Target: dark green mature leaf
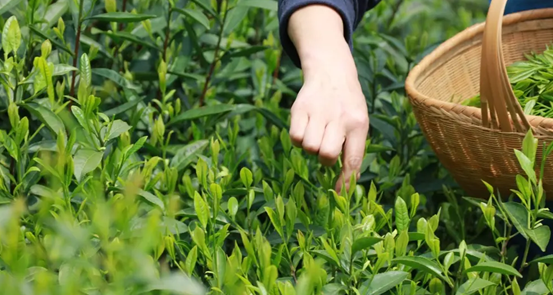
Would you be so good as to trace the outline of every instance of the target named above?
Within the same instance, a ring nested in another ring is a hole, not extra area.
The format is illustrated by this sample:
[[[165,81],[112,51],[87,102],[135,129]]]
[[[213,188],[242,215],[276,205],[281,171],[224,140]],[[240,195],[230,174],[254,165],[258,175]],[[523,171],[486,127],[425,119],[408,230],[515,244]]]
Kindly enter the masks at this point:
[[[114,40],[116,42],[121,42],[124,40],[152,49],[159,51],[161,51],[161,49],[159,48],[154,44],[148,41],[145,41],[148,39],[141,39],[129,33],[120,31],[121,32],[107,32],[99,31],[102,33],[108,36]]]
[[[131,129],[131,126],[130,126],[125,122],[121,120],[116,120],[112,122],[112,125],[110,129],[109,126],[105,126],[103,130],[101,131],[107,132],[108,128],[109,130],[109,135],[108,135],[106,140],[108,141],[112,139],[114,139],[118,137],[123,133]]]
[[[0,0],[0,15],[1,15],[10,10],[14,8],[22,2],[22,0]]]
[[[93,150],[89,149],[81,149],[77,151],[74,157],[74,174],[77,180],[81,181],[84,176],[88,173],[96,169],[100,164],[103,156],[103,152]]]
[[[498,273],[506,275],[511,275],[519,277],[523,277],[522,276],[516,269],[509,265],[502,263],[494,261],[486,261],[478,264],[467,269],[466,270],[465,272],[487,272]]]
[[[359,251],[369,248],[382,240],[381,238],[371,237],[363,237],[365,238],[360,238],[354,241],[353,245],[352,246],[352,255],[353,255]]]
[[[553,254],[550,254],[545,256],[537,258],[529,262],[529,264],[539,263],[552,264],[553,264]]]
[[[224,113],[229,112],[236,108],[236,105],[222,104],[218,104],[220,105],[215,105],[196,108],[188,110],[173,118],[166,126],[169,126],[182,121],[197,119],[202,117],[221,114]]]
[[[442,271],[437,263],[427,258],[420,256],[404,256],[402,257],[395,258],[391,261],[393,262],[401,264],[423,271],[431,274],[441,279],[451,285],[451,282],[444,276]]]
[[[528,239],[527,231],[528,227],[528,213],[526,209],[522,204],[513,202],[504,202],[503,206],[509,219],[513,224],[521,235]]]
[[[141,98],[136,98],[133,100],[127,102],[114,108],[108,110],[104,112],[105,115],[109,117],[123,113],[133,108],[139,104],[140,102],[144,100],[144,97],[139,97]]]
[[[91,71],[93,75],[97,75],[110,80],[122,87],[138,91],[142,88],[136,85],[129,81],[120,74],[110,69],[104,68],[95,68]]]
[[[174,157],[171,159],[170,164],[171,167],[176,167],[178,171],[180,171],[190,164],[195,158],[198,153],[208,146],[209,142],[208,140],[201,140],[190,144],[183,147],[176,152]]]
[[[364,282],[358,292],[362,295],[380,295],[385,293],[401,283],[408,277],[409,273],[402,271],[387,271],[389,272],[381,273],[377,274],[373,277]]]
[[[528,228],[527,233],[531,240],[538,245],[543,252],[545,252],[550,241],[551,233],[549,226],[545,225],[543,225],[538,227],[531,230],[529,229]]]
[[[53,112],[49,109],[41,105],[34,103],[23,104],[25,105],[23,106],[36,116],[56,135],[65,130],[62,120]]]
[[[191,18],[209,30],[210,26],[208,18],[201,12],[197,10],[188,9],[184,8],[184,9],[177,8],[173,8],[175,11],[183,15]]]
[[[60,42],[54,37],[48,35],[39,29],[32,25],[27,26],[36,34],[46,40],[48,40],[58,49],[60,49],[68,53],[72,56],[74,56],[74,52],[66,46]]]
[[[541,279],[538,279],[527,284],[525,288],[522,290],[521,295],[540,295],[549,294],[549,291],[547,287]]]
[[[87,20],[95,20],[107,22],[127,23],[138,22],[158,17],[156,15],[138,14],[131,13],[127,12],[111,12],[109,13],[100,14],[88,17]]]
[[[164,212],[165,208],[163,201],[161,200],[156,196],[149,192],[142,190],[140,190],[138,194],[144,198],[146,200],[151,203],[156,205],[161,209],[162,209]]]
[[[494,283],[477,277],[469,280],[460,286],[456,293],[456,295],[467,295],[472,294],[486,288],[490,286],[497,285]]]
[[[243,0],[238,2],[237,7],[248,7],[259,8],[273,11],[277,11],[278,9],[278,2],[273,0]]]

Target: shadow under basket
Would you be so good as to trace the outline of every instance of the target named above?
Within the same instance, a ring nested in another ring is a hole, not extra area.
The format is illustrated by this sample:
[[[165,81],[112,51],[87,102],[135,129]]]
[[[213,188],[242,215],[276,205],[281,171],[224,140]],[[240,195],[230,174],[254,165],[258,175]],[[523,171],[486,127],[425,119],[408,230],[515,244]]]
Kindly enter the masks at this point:
[[[445,42],[422,60],[410,73],[406,82],[406,90],[417,120],[426,138],[440,161],[464,190],[472,197],[487,198],[491,195],[482,180],[490,183],[504,198],[511,193],[511,189],[516,189],[516,174],[525,175],[515,155],[514,149],[521,150],[526,131],[513,129],[514,122],[511,112],[508,118],[512,125],[510,130],[484,122],[483,109],[461,105],[462,101],[479,94],[484,87],[498,87],[497,83],[491,82],[489,77],[485,77],[480,72],[491,73],[491,71],[484,71],[485,63],[493,59],[484,53],[490,52],[494,38],[486,38],[495,32],[497,54],[500,65],[495,73],[505,80],[506,74],[505,64],[525,60],[525,54],[540,53],[553,44],[553,9],[539,9],[498,17],[492,21],[489,13],[487,21],[470,27]],[[553,119],[534,116],[523,116],[522,120],[530,125],[539,143],[536,159],[536,172],[539,173],[544,147],[553,142]],[[553,156],[550,155],[546,161],[543,180],[544,190],[550,193],[547,200],[553,200]],[[504,97],[499,97],[499,91],[492,91],[494,103],[501,102],[508,113]],[[498,28],[491,28],[495,20]]]

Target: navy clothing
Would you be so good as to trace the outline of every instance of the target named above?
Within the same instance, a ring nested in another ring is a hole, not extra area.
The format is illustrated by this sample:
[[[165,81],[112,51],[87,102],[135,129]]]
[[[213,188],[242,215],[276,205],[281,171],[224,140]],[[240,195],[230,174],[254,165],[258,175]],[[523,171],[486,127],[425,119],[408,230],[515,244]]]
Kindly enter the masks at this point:
[[[293,12],[302,7],[312,4],[321,4],[326,5],[334,9],[341,15],[344,25],[344,37],[352,49],[352,35],[357,26],[362,19],[364,14],[378,4],[381,0],[278,0],[278,14],[280,26],[279,33],[283,49],[293,62],[297,66],[301,68],[301,65],[298,54],[287,33],[288,21]],[[509,0],[506,9],[506,14],[521,11],[549,7],[553,7],[553,1],[549,0]]]

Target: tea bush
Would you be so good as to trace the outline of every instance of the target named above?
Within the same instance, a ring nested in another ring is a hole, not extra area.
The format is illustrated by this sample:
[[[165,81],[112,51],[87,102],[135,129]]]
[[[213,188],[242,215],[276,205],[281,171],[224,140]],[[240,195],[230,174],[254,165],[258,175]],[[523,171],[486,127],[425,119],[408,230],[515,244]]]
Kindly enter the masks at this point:
[[[403,82],[410,68],[437,44],[474,22],[483,20],[486,4],[475,1],[384,1],[364,19],[355,36],[355,56],[371,116],[371,132],[361,178],[340,195],[332,190],[340,167],[326,168],[291,144],[288,133],[289,108],[301,84],[301,74],[283,54],[277,39],[276,1],[263,0],[213,1],[103,0],[0,0],[1,53],[0,72],[0,110],[5,120],[0,121],[0,284],[2,294],[327,294],[546,294],[553,291],[553,257],[543,254],[549,244],[550,230],[543,220],[551,218],[540,181],[532,167],[541,165],[535,156],[538,146],[530,133],[517,155],[526,173],[517,178],[518,189],[508,201],[492,192],[488,200],[465,197],[434,157],[417,126],[403,91]],[[538,247],[538,256],[532,257],[532,247]]]

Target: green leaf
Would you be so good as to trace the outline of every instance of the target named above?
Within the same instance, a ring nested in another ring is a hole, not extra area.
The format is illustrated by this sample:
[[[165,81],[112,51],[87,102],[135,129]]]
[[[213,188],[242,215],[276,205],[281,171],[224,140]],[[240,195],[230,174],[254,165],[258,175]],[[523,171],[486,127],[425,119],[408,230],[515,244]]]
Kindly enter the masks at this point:
[[[189,17],[193,19],[204,27],[209,30],[210,28],[209,19],[201,12],[197,10],[188,9],[186,8],[182,9],[178,8],[173,8],[175,11],[185,16]]]
[[[478,264],[467,269],[466,270],[465,272],[487,272],[498,273],[506,275],[511,275],[519,277],[523,277],[522,276],[516,269],[509,265],[502,263],[494,261],[486,261]]]
[[[7,12],[14,8],[22,2],[22,0],[0,0],[0,15],[2,15]]]
[[[163,201],[156,196],[149,192],[145,191],[141,189],[138,194],[144,198],[146,200],[151,203],[156,205],[163,210],[165,210],[165,207]]]
[[[353,255],[359,251],[367,249],[371,247],[382,240],[381,238],[371,237],[363,237],[365,238],[360,238],[354,241],[353,245],[352,246],[352,255]]]
[[[156,18],[156,15],[138,14],[131,13],[127,12],[110,12],[108,13],[100,14],[92,16],[87,18],[89,20],[96,20],[106,22],[128,23],[139,22],[149,19]]]
[[[380,295],[385,293],[403,282],[408,277],[409,273],[402,271],[389,271],[377,274],[364,282],[359,290],[359,294],[364,295]]]
[[[91,68],[90,61],[87,54],[85,53],[81,55],[80,65],[80,69],[79,74],[80,72],[80,82],[84,82],[86,86],[91,86],[92,79],[91,74]]]
[[[133,90],[138,91],[142,88],[140,87],[135,85],[120,74],[110,69],[104,68],[95,68],[92,70],[92,74],[100,76],[113,82],[122,87]]]
[[[140,97],[142,98],[136,98],[133,100],[127,102],[114,108],[108,110],[104,112],[105,115],[109,117],[123,113],[133,108],[138,105],[141,101],[143,101],[145,97]]]
[[[42,38],[46,40],[49,40],[52,44],[56,46],[57,49],[60,49],[74,57],[74,52],[66,46],[60,42],[56,40],[56,37],[53,37],[47,34],[34,26],[30,25],[29,28],[36,34]],[[82,38],[86,37],[84,35],[80,37]]]
[[[529,158],[521,151],[519,150],[514,150],[515,154],[521,167],[529,178],[531,180],[535,183],[536,183],[536,175],[534,169],[533,164]]]
[[[407,205],[403,199],[404,198],[398,197],[397,198],[395,204],[395,210],[396,224],[397,230],[401,232],[401,231],[408,230],[410,221],[409,218],[409,214],[408,210]]]
[[[553,254],[550,254],[545,256],[537,258],[529,262],[529,264],[542,263],[549,264],[553,264]]]
[[[206,229],[209,216],[209,208],[203,197],[201,197],[199,193],[196,192],[194,196],[194,207],[198,218],[204,229],[205,227]]]
[[[34,103],[28,103],[23,106],[30,111],[34,115],[38,117],[53,133],[57,135],[61,132],[64,133],[65,129],[63,123],[59,117],[53,112],[47,108],[41,105]]]
[[[112,124],[110,129],[109,130],[110,133],[107,137],[106,141],[117,138],[118,137],[123,133],[131,129],[131,126],[130,126],[125,122],[121,120],[114,120]],[[104,126],[102,130],[102,136],[106,136],[103,133],[107,131],[109,127],[110,126]]]
[[[528,228],[527,233],[530,238],[535,244],[539,246],[542,251],[545,252],[550,241],[551,233],[550,227],[546,225],[542,225],[538,227],[533,229],[529,229]]]
[[[178,150],[173,158],[171,159],[170,164],[171,167],[176,167],[180,171],[190,164],[195,158],[197,154],[201,152],[205,148],[209,145],[209,140],[199,140],[183,147]]]
[[[12,16],[7,19],[4,26],[2,34],[2,46],[5,54],[12,52],[16,53],[21,44],[21,33],[20,29],[19,24],[16,17],[12,15]]]
[[[459,287],[458,292],[457,290],[456,295],[467,295],[472,294],[486,288],[490,286],[497,285],[494,283],[477,277],[471,279],[467,281]]]
[[[441,279],[451,285],[451,282],[443,275],[442,271],[437,263],[427,258],[420,256],[404,256],[402,257],[395,258],[391,261],[393,262],[401,264],[423,271],[431,274]]]
[[[217,105],[207,106],[188,110],[173,118],[167,125],[168,126],[183,121],[196,119],[201,118],[207,116],[217,115],[229,112],[235,109],[238,105],[224,104],[219,104]]]
[[[179,295],[205,295],[206,293],[205,287],[194,279],[188,277],[180,273],[173,273],[160,279],[153,283],[149,284],[145,291],[150,292],[155,290],[162,291],[167,291],[172,294]]]
[[[75,155],[74,160],[74,174],[79,183],[85,175],[94,170],[99,166],[103,157],[103,152],[101,152],[89,149],[79,149]]]
[[[549,291],[547,287],[541,279],[538,279],[529,283],[528,283],[522,292],[521,295],[540,295],[549,294]]]
[[[528,227],[528,213],[526,209],[522,204],[513,202],[506,202],[502,204],[504,208],[508,217],[521,235],[528,239],[527,231]]]
[[[244,0],[239,2],[236,7],[246,7],[259,8],[273,11],[277,11],[278,9],[278,2],[273,0]]]

